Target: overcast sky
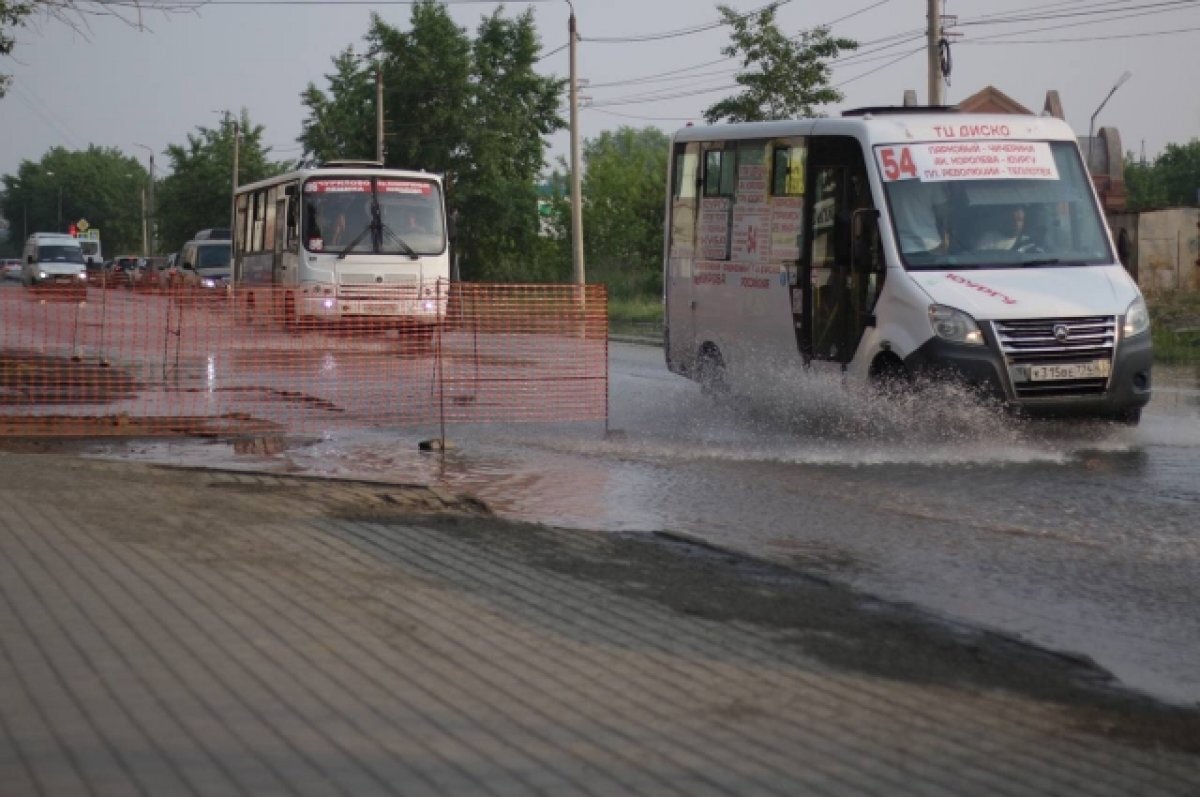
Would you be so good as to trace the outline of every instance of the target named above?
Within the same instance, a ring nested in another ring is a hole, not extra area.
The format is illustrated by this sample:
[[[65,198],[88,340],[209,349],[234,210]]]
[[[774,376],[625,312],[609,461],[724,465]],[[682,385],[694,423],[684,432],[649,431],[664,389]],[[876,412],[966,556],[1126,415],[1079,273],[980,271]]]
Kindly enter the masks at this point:
[[[350,44],[359,49],[373,9],[396,27],[408,28],[409,4],[258,0],[258,4],[225,0],[190,14],[146,13],[144,31],[112,18],[92,17],[77,30],[57,21],[39,21],[19,32],[14,54],[0,58],[0,71],[15,78],[7,97],[0,99],[0,173],[14,173],[22,159],[37,161],[50,148],[116,147],[145,161],[150,147],[161,171],[168,165],[163,150],[200,126],[215,126],[221,110],[246,108],[278,160],[300,156],[297,140],[305,113],[298,97],[310,80],[325,89],[332,55]],[[1088,132],[1090,118],[1125,70],[1133,76],[1110,98],[1096,120],[1096,126],[1117,126],[1125,149],[1152,158],[1169,143],[1185,143],[1200,136],[1200,93],[1194,77],[1200,44],[1200,0],[1078,0],[1070,2],[1019,0],[945,0],[943,12],[958,17],[947,100],[953,104],[990,83],[1034,111],[1041,111],[1047,89],[1058,89],[1070,124],[1082,136]],[[734,64],[720,55],[729,31],[716,25],[716,3],[699,0],[573,0],[580,33],[578,67],[590,104],[579,113],[584,138],[622,125],[659,127],[668,132],[700,117],[704,108],[732,92]],[[905,89],[914,89],[926,101],[925,0],[786,0],[776,15],[781,29],[790,33],[830,23],[834,34],[860,41],[859,53],[838,63],[833,74],[846,102],[826,109],[830,115],[851,106],[900,104]],[[546,55],[538,65],[545,74],[568,75],[567,30],[569,7],[565,0],[505,4],[511,14],[532,6]],[[497,4],[451,0],[452,17],[471,31]],[[551,159],[567,154],[569,140],[564,132],[551,139]],[[726,0],[741,12],[759,8],[766,0]]]

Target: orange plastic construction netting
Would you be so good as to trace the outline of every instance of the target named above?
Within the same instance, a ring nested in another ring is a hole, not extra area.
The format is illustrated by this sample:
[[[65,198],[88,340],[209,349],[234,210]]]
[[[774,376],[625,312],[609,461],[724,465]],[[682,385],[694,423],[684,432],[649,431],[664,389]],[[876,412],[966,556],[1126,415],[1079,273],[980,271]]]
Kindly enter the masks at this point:
[[[8,285],[0,290],[0,436],[211,435],[318,433],[338,427],[522,421],[604,421],[608,410],[607,300],[604,286],[439,283],[408,295],[334,307],[324,317],[298,312],[296,291],[281,289],[147,289]],[[408,314],[416,302],[422,311]]]

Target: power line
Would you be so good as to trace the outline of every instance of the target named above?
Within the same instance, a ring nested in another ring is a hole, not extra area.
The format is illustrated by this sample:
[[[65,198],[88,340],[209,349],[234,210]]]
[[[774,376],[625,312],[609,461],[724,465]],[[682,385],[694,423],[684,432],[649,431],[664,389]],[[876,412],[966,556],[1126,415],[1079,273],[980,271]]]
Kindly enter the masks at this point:
[[[691,35],[721,27],[727,22],[723,19],[712,22],[685,28],[662,32],[619,37],[581,37],[581,41],[593,43],[636,43],[654,41]],[[792,2],[792,0],[773,0],[775,1],[735,16],[744,19],[767,9],[774,9]]]
[[[988,41],[1000,40],[1008,37],[1071,28],[1108,23],[1133,18],[1138,18],[1152,14],[1169,13],[1188,9],[1178,7],[1160,8],[1156,10],[1147,12],[1139,10],[1117,16],[1111,16],[1101,19],[1086,21],[1067,22],[1060,24],[1014,31],[1010,31],[964,40],[970,43],[982,43]],[[1196,5],[1197,0],[1186,0],[1192,7],[1200,7]]]
[[[991,40],[984,41],[980,40],[964,42],[970,44],[987,46],[992,45],[1025,44],[1025,45],[1036,44],[1084,42],[1165,36],[1200,31],[1200,26],[1138,33],[1057,38],[1028,40],[1021,40],[1005,39],[1001,41]],[[1019,35],[1015,31],[1012,35]]]
[[[15,82],[9,87],[14,94],[20,100],[37,116],[45,123],[52,128],[69,144],[72,149],[79,149],[76,136],[69,130],[66,124],[57,119],[52,109],[48,107],[39,99],[25,91],[19,83]]]
[[[834,88],[839,88],[862,78],[883,70],[912,56],[925,51],[927,49],[923,46],[918,48],[911,50],[890,61],[877,67],[839,82],[833,85]]]
[[[1156,9],[1153,13],[1162,13],[1177,10],[1184,10],[1188,7],[1197,8],[1200,0],[1168,0],[1131,6],[1127,3],[1121,3],[1117,0],[1095,4],[1095,8],[1085,8],[1080,10],[1030,14],[1022,16],[1005,16],[994,14],[975,20],[960,21],[955,27],[964,27],[980,25],[1011,24],[1044,20],[1077,18],[1083,16],[1091,16],[1132,12],[1097,22],[1109,21],[1140,15]],[[1101,10],[1105,6],[1118,6],[1107,10]]]

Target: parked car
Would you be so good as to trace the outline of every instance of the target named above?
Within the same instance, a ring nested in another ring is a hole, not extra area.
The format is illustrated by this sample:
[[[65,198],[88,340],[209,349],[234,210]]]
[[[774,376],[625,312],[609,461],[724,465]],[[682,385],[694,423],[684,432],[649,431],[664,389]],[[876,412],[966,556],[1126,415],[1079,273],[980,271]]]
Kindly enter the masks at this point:
[[[168,258],[161,256],[143,258],[138,269],[130,273],[130,282],[133,288],[152,290],[158,290],[165,289],[171,285],[171,274],[167,264]]]
[[[22,272],[22,262],[20,258],[5,258],[0,260],[0,276],[6,280],[20,280]]]
[[[143,258],[136,256],[116,256],[106,267],[106,281],[109,286],[131,287],[137,280],[143,264]]]

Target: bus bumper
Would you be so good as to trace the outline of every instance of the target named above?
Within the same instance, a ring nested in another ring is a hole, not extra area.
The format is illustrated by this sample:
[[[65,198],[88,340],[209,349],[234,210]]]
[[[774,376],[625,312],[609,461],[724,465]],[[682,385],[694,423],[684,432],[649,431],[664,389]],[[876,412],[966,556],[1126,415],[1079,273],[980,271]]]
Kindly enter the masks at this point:
[[[1149,334],[1119,342],[1106,387],[1065,382],[1038,396],[1023,395],[1016,387],[1014,374],[995,345],[967,346],[932,338],[904,360],[907,370],[916,377],[955,379],[975,389],[986,398],[1000,402],[1025,414],[1037,416],[1074,416],[1121,418],[1134,413],[1149,402],[1151,395],[1152,348]]]

